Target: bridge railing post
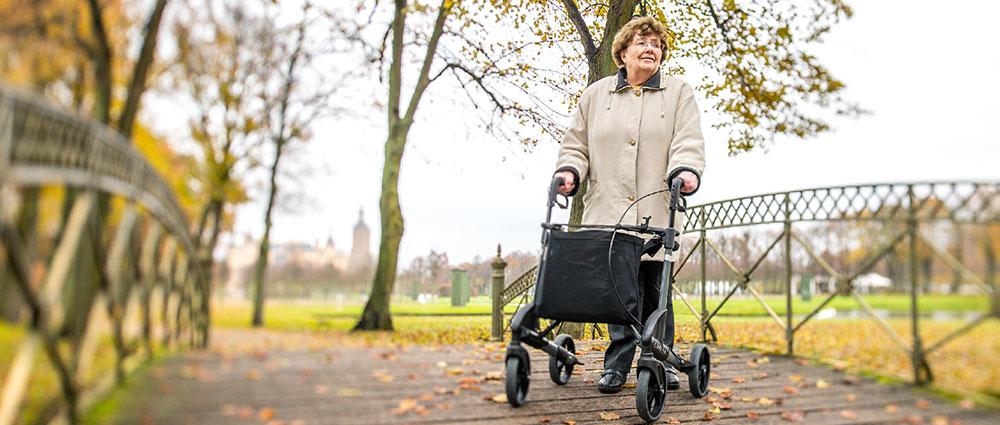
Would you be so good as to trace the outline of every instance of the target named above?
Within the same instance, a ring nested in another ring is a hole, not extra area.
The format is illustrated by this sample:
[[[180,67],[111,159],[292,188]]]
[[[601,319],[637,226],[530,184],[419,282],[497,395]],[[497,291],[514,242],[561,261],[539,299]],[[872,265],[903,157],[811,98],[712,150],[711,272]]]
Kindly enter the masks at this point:
[[[498,243],[497,250],[497,255],[491,264],[492,268],[491,279],[492,277],[492,289],[491,293],[492,299],[492,314],[491,341],[501,341],[503,338],[503,292],[505,280],[505,271],[507,264],[503,259],[501,255],[501,248]]]
[[[784,197],[784,254],[786,302],[786,320],[785,318],[786,332],[787,354],[790,356],[794,355],[794,337],[793,314],[792,265],[792,254],[791,250],[792,230],[791,211],[790,194],[786,193]]]

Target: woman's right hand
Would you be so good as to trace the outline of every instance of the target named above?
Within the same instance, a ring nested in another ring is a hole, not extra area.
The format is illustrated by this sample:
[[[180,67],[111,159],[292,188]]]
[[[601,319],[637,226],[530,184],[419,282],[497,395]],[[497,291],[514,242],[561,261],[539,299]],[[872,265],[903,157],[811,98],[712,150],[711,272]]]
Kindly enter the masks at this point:
[[[564,195],[568,195],[572,192],[576,185],[574,172],[564,170],[557,172],[553,175],[553,178],[562,178],[564,183],[557,188],[558,192]]]

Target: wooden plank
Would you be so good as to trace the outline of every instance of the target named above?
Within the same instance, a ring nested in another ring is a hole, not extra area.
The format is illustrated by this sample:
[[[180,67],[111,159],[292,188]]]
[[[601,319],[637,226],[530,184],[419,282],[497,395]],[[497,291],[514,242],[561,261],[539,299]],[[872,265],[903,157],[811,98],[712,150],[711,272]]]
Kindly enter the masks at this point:
[[[638,423],[634,386],[612,395],[598,393],[595,383],[601,372],[605,341],[578,343],[578,355],[585,363],[564,387],[553,384],[547,374],[548,356],[530,348],[532,371],[527,403],[518,409],[489,399],[504,392],[502,380],[484,378],[503,369],[504,344],[474,344],[462,346],[361,348],[337,347],[307,351],[282,351],[280,345],[269,351],[230,352],[226,349],[183,355],[155,368],[134,395],[136,400],[125,408],[138,415],[122,418],[121,423],[150,422],[160,424],[235,424],[260,420],[262,414],[285,423],[326,424],[406,423],[411,424],[466,423],[514,424],[537,423],[547,418],[553,424],[570,418],[580,423]],[[962,424],[976,424],[997,416],[991,412],[958,410],[954,405],[903,386],[888,386],[823,368],[800,364],[793,359],[779,356],[767,357],[741,350],[714,347],[712,398],[695,399],[686,391],[686,376],[682,375],[682,389],[668,394],[666,414],[683,422],[700,422],[713,401],[725,403],[729,408],[716,414],[716,423],[743,423],[749,410],[761,415],[760,423],[788,423],[780,417],[783,411],[803,411],[808,423],[848,423],[839,417],[840,410],[855,410],[862,421],[896,421],[903,416],[885,413],[884,404],[898,404],[900,412],[919,411],[927,420],[934,415],[963,415]],[[398,411],[408,403],[415,403],[427,411]],[[619,421],[603,421],[601,411],[619,414]],[[240,330],[242,340],[263,334]],[[921,398],[930,402],[926,409],[914,407]],[[725,388],[732,392],[728,400],[719,395]],[[684,355],[690,346],[681,343],[678,348]],[[773,401],[772,405],[761,405],[761,397]],[[215,334],[227,334],[229,330],[217,330]],[[634,372],[627,380],[634,385]]]
[[[8,370],[0,399],[0,425],[13,425],[17,420],[21,403],[27,391],[28,383],[42,340],[40,336],[34,333],[30,333],[20,346],[15,357]]]

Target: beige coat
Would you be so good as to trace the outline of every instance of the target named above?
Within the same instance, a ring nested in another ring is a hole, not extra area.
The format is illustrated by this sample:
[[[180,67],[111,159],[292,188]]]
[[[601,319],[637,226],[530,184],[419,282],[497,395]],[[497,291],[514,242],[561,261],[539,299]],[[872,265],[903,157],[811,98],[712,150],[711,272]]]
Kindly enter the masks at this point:
[[[661,193],[644,199],[625,213],[626,208],[636,199],[651,192],[668,188],[667,179],[684,170],[691,170],[701,178],[705,165],[703,140],[698,109],[691,86],[677,78],[657,73],[646,82],[640,90],[632,90],[625,81],[624,70],[617,75],[606,77],[589,86],[581,96],[579,110],[568,129],[560,149],[557,170],[572,170],[580,181],[588,181],[588,189],[584,197],[583,224],[616,224],[624,212],[623,224],[641,225],[642,217],[651,216],[650,226],[666,227],[668,220],[668,193]],[[677,217],[676,228],[682,229],[683,217]]]

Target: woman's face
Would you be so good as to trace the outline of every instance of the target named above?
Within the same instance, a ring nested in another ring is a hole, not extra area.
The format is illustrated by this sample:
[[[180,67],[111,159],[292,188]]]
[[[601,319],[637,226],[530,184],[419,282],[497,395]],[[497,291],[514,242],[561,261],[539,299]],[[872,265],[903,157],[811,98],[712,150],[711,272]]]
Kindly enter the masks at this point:
[[[628,70],[653,73],[659,68],[662,55],[661,42],[657,34],[653,33],[646,34],[636,34],[633,38],[631,43],[622,53],[622,60]]]

